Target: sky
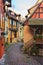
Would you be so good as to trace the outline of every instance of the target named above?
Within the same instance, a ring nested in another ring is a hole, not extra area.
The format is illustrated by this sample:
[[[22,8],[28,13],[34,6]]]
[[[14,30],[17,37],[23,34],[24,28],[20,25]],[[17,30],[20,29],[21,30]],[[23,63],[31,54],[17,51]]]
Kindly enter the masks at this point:
[[[21,14],[24,18],[25,16],[28,12],[27,10],[34,5],[37,1],[38,0],[11,0],[12,7],[16,12],[17,13]]]

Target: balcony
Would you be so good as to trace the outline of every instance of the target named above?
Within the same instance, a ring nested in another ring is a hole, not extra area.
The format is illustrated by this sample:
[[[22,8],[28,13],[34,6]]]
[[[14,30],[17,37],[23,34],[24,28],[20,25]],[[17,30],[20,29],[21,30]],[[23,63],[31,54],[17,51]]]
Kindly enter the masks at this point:
[[[13,29],[14,28],[9,28],[9,30],[13,32],[17,32],[19,30],[17,28]]]

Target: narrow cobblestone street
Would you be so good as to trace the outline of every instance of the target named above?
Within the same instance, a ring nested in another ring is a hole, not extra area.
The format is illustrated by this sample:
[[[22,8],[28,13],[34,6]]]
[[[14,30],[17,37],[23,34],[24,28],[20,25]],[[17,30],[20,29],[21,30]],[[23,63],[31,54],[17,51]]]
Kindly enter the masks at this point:
[[[0,0],[0,65],[43,65],[43,0]],[[24,48],[23,46],[24,44]]]
[[[13,44],[7,49],[5,59],[5,65],[43,65],[42,63],[42,58],[39,58],[41,61],[39,61],[38,62],[38,57],[34,57],[26,55],[28,54],[23,54],[20,49],[20,48],[22,44],[23,43],[16,43],[18,44]]]

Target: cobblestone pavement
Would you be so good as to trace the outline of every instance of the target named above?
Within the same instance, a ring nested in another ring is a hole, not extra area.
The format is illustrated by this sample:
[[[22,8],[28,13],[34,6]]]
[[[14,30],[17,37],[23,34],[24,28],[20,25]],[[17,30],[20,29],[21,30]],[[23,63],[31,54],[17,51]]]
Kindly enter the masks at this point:
[[[33,59],[37,60],[41,65],[43,65],[43,57],[41,56],[33,56]]]
[[[18,44],[14,44],[9,47],[6,52],[5,60],[5,64],[3,65],[43,65],[41,64],[36,60],[34,60],[36,59],[32,57],[27,55],[28,54],[23,54],[20,49],[20,46],[23,44],[21,43],[16,43]]]

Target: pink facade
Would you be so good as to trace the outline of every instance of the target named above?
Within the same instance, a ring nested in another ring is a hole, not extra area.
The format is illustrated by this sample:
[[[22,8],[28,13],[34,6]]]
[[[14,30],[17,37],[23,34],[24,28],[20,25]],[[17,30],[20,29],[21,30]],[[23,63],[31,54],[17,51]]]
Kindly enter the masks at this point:
[[[4,1],[0,0],[0,17],[2,13],[3,15],[4,11],[4,7],[3,2]]]

